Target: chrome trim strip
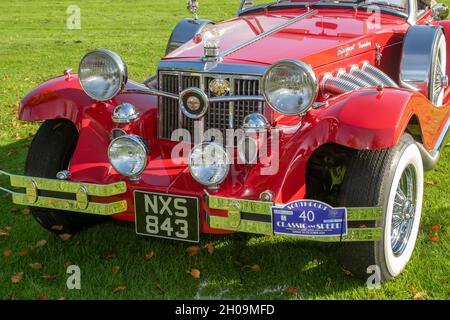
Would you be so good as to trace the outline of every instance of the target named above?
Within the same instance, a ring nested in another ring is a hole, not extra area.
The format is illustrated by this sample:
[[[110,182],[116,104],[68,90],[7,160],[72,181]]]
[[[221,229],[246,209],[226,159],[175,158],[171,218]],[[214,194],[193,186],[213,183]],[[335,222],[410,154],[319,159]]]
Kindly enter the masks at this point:
[[[234,127],[234,117],[235,101],[233,100],[234,101],[229,101],[229,109],[228,124],[228,128],[233,129]],[[230,84],[230,96],[234,96],[235,94],[235,81],[232,81],[235,79],[233,79]]]
[[[210,73],[219,74],[223,75],[226,74],[244,76],[246,75],[261,76],[264,74],[268,67],[269,66],[255,65],[244,64],[226,63],[211,63],[200,61],[180,61],[162,60],[158,65],[158,71],[169,71],[180,72],[181,70],[185,72]]]
[[[157,131],[158,137],[161,137],[163,134],[163,127],[164,121],[163,123],[163,118],[158,116],[158,126]],[[159,76],[159,73],[157,73],[157,78],[158,88],[161,88],[162,86],[162,77]],[[163,105],[163,102],[161,98],[158,98],[158,115]]]
[[[446,138],[450,131],[450,116],[447,120],[446,124],[445,124],[443,129],[435,145],[434,150],[436,152],[440,151],[442,147],[442,144],[445,142]]]
[[[129,94],[150,94],[173,99],[179,100],[179,96],[178,95],[159,90],[155,89],[151,89],[146,87],[143,87],[139,89],[127,89],[122,92],[122,93]]]
[[[212,103],[217,102],[225,102],[248,101],[257,101],[264,102],[265,100],[263,96],[226,96],[224,97],[217,97],[209,98],[209,100],[208,101]],[[133,93],[150,94],[158,96],[170,98],[175,100],[179,100],[179,96],[177,95],[172,94],[159,90],[148,90],[142,89],[144,90],[131,90],[126,92],[129,93]]]
[[[262,96],[229,96],[227,97],[214,97],[209,99],[210,102],[227,102],[246,101],[261,101],[261,102],[265,101],[264,97]]]
[[[288,26],[305,18],[313,14],[317,13],[317,10],[312,10],[307,12],[289,20],[253,38],[248,40],[245,42],[227,50],[221,53],[220,56],[223,57],[227,56],[247,46],[268,36],[279,31],[287,26]]]

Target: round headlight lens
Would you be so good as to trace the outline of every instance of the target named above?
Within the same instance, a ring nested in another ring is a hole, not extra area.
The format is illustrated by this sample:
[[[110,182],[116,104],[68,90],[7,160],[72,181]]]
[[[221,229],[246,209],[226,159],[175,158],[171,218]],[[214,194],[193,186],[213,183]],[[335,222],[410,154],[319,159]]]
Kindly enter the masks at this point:
[[[80,62],[79,71],[79,81],[84,91],[93,99],[99,101],[106,101],[115,97],[123,88],[127,80],[127,66],[117,54],[109,50],[97,49],[85,55]]]
[[[194,147],[189,155],[189,167],[192,177],[198,182],[207,186],[215,186],[224,181],[228,174],[230,165],[230,157],[224,148],[217,144],[210,142],[205,142]]]
[[[318,81],[313,71],[310,66],[300,61],[291,59],[282,60],[272,65],[266,72],[263,78],[263,95],[270,106],[276,111],[284,115],[304,115],[310,109],[316,98],[318,93]]]
[[[146,167],[147,162],[148,148],[144,141],[139,136],[133,135],[122,135],[111,142],[108,153],[111,164],[117,172],[124,176],[134,177],[140,175]]]

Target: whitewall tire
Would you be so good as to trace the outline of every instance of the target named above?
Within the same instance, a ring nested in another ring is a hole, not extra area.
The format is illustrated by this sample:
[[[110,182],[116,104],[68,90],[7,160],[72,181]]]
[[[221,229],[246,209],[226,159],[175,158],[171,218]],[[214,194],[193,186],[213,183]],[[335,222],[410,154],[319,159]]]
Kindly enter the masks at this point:
[[[368,278],[367,269],[372,266],[377,266],[381,273],[381,280],[388,280],[400,274],[411,258],[418,234],[422,208],[424,179],[421,154],[414,140],[409,134],[405,134],[397,146],[391,149],[359,151],[350,161],[340,194],[340,205],[347,207],[382,207],[384,213],[383,220],[367,224],[367,222],[349,222],[349,227],[357,227],[364,224],[368,227],[379,227],[384,231],[381,241],[345,243],[341,251],[342,262],[345,268],[361,278]]]

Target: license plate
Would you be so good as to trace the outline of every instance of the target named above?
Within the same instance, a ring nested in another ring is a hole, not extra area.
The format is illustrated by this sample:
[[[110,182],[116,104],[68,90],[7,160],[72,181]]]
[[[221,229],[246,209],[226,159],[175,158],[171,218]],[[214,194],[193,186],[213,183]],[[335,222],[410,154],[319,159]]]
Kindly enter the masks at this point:
[[[179,196],[139,191],[134,192],[136,234],[190,242],[199,242],[199,199],[194,197]]]

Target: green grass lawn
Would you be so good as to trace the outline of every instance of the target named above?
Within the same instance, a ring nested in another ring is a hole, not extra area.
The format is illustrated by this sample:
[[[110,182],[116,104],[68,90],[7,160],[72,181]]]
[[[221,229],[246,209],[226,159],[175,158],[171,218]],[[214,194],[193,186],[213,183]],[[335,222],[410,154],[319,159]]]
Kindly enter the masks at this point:
[[[347,275],[340,267],[336,253],[337,246],[302,242],[291,239],[243,235],[203,237],[201,246],[211,242],[215,251],[210,255],[205,248],[196,256],[188,256],[185,251],[187,244],[136,236],[133,225],[112,221],[84,231],[65,242],[40,228],[27,211],[12,205],[9,197],[0,195],[0,228],[10,235],[0,236],[0,299],[35,299],[39,297],[75,299],[167,299],[218,298],[249,299],[265,298],[274,299],[412,299],[415,295],[430,299],[450,299],[450,243],[448,231],[450,224],[450,199],[448,186],[450,182],[450,148],[446,149],[436,170],[426,174],[426,189],[421,230],[412,260],[401,276],[376,290],[367,289],[364,282]],[[0,169],[22,174],[27,148],[38,125],[16,121],[18,102],[29,90],[49,78],[61,74],[66,67],[77,69],[79,60],[88,50],[99,47],[110,49],[119,53],[128,64],[130,78],[141,81],[154,72],[157,62],[163,54],[167,40],[174,25],[187,15],[184,0],[119,1],[79,0],[74,2],[81,8],[82,30],[66,30],[66,8],[75,1],[52,0],[32,1],[0,1]],[[239,0],[228,1],[200,0],[200,16],[218,21],[234,16]],[[81,290],[67,290],[66,285],[66,264],[76,264],[82,269]],[[444,227],[436,233],[440,241],[430,242],[431,227],[438,224]],[[13,285],[10,277],[19,272],[24,272],[21,282]],[[193,268],[201,271],[200,279],[193,278],[189,273]],[[155,256],[145,261],[144,256],[153,249]],[[31,263],[41,263],[41,270],[30,267]],[[124,291],[112,293],[118,286],[127,286]],[[43,275],[57,276],[54,280],[43,279]],[[289,286],[299,290],[286,290]],[[0,184],[7,180],[0,178]],[[253,268],[243,266],[259,265]]]

